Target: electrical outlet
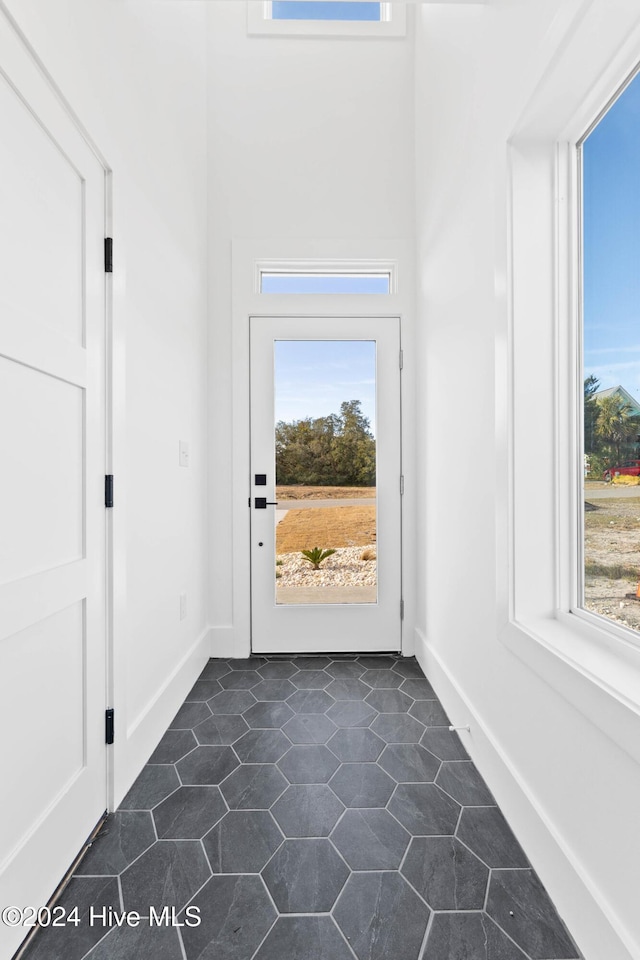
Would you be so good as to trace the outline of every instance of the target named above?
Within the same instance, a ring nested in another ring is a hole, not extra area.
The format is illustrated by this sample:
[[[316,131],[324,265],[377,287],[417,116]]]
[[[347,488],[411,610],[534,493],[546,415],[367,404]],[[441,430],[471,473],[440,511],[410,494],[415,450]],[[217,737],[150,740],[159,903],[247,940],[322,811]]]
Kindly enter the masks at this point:
[[[186,618],[187,614],[187,595],[185,591],[180,594],[180,619],[182,620]]]
[[[181,440],[179,443],[179,465],[182,467],[189,467],[189,445],[187,441]]]

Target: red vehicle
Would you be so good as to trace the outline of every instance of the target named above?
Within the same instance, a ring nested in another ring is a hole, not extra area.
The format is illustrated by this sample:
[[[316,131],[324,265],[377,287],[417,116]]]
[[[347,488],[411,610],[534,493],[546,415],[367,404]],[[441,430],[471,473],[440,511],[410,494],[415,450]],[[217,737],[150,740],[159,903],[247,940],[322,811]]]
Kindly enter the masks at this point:
[[[603,474],[604,481],[610,482],[614,476],[622,475],[640,476],[640,460],[630,460],[618,466],[614,466],[607,469]]]

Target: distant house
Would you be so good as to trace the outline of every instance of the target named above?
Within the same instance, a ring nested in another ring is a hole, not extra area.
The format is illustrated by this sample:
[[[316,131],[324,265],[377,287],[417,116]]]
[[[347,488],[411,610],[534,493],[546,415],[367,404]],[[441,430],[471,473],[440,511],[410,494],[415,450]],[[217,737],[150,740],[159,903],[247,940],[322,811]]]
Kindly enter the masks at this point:
[[[614,395],[620,397],[629,407],[633,416],[640,416],[640,405],[626,389],[620,385],[602,390],[597,392],[593,395],[593,399],[598,400],[606,398]]]

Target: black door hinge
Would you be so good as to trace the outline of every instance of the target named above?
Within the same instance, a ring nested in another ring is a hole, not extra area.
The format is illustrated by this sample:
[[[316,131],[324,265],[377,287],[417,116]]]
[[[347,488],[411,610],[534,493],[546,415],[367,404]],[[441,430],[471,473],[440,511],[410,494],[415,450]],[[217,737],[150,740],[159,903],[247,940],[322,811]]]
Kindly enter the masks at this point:
[[[114,743],[114,708],[108,708],[105,712],[105,741],[108,745]]]
[[[113,475],[105,475],[105,508],[113,508],[113,493],[114,479]]]
[[[104,250],[105,272],[108,273],[113,273],[113,239],[110,237],[106,237],[104,241]]]

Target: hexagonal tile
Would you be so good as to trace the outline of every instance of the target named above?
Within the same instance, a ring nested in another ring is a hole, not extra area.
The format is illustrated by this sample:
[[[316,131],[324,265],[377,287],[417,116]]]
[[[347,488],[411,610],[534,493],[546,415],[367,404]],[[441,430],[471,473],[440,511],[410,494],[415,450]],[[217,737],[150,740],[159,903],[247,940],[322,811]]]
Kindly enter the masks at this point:
[[[211,715],[211,710],[207,703],[198,702],[186,703],[181,706],[170,725],[168,729],[172,730],[181,729],[188,729],[193,727],[204,720]]]
[[[400,690],[415,700],[438,700],[437,696],[431,685],[426,679],[408,678],[404,682]]]
[[[145,810],[150,809],[167,797],[181,785],[174,765],[148,765],[144,767],[120,805],[119,809],[128,810]]]
[[[423,837],[412,839],[401,872],[433,910],[481,910],[484,904],[489,874],[487,867],[453,837]]]
[[[342,802],[349,807],[384,807],[388,801],[395,788],[395,783],[376,763],[343,763],[331,779],[330,786]]]
[[[416,783],[412,784],[399,784],[388,805],[388,809],[413,836],[453,835],[455,830],[460,811],[459,805],[444,793],[433,783]]]
[[[404,960],[417,960],[431,912],[398,872],[352,873],[333,911],[334,918],[346,937],[359,960],[393,960],[398,957]],[[443,953],[439,960],[449,955]]]
[[[395,658],[385,655],[363,655],[358,657],[358,662],[363,665],[366,669],[372,669],[376,670],[383,669],[389,669],[393,667],[397,661]]]
[[[337,700],[363,700],[372,692],[371,688],[357,679],[334,679],[327,687],[325,691]]]
[[[202,840],[214,873],[259,873],[283,841],[283,836],[269,812],[265,811],[233,811],[226,814]]]
[[[264,679],[251,690],[258,701],[283,701],[296,691],[296,687],[287,679]]]
[[[223,660],[210,659],[199,676],[199,680],[211,680],[218,679],[231,671],[227,661]]]
[[[258,672],[265,679],[287,679],[298,672],[298,668],[290,661],[282,660],[284,661],[270,661],[260,668]]]
[[[220,788],[228,806],[232,809],[268,809],[288,786],[288,781],[274,764],[249,764],[238,767],[222,784]]]
[[[455,731],[449,731],[448,727],[442,726],[428,727],[420,742],[427,749],[437,757],[442,760],[460,760],[469,759],[467,753],[462,744],[458,735]]]
[[[413,700],[398,690],[382,689],[376,689],[367,696],[366,701],[382,713],[397,713],[408,712],[413,704]]]
[[[183,785],[205,785],[218,784],[223,780],[239,765],[238,760],[233,750],[227,746],[199,746],[175,765]]]
[[[491,868],[521,868],[529,866],[527,858],[498,807],[471,807],[463,809],[456,833],[460,840]]]
[[[495,960],[528,960],[525,956],[511,940],[483,913],[442,913],[434,915],[422,960],[443,960],[443,958],[468,957],[495,958]]]
[[[398,714],[380,714],[373,722],[370,727],[375,733],[388,743],[419,743],[425,728],[421,723],[406,713]]]
[[[325,743],[338,728],[325,714],[298,714],[283,725],[283,731],[294,744],[311,743]]]
[[[331,840],[353,870],[393,870],[399,868],[400,864],[411,839],[406,830],[384,809],[351,809],[346,812],[331,834]]]
[[[333,774],[339,765],[339,761],[325,745],[301,745],[292,747],[278,763],[280,769],[291,783],[326,783]]]
[[[283,916],[278,918],[255,957],[255,960],[317,960],[353,960],[353,955],[331,917],[327,916],[303,916],[295,917]]]
[[[274,701],[270,702],[262,702],[256,703],[242,715],[251,728],[281,728],[286,721],[294,716],[294,712],[286,703],[279,701]]]
[[[324,837],[329,835],[345,808],[328,786],[323,784],[303,784],[301,785],[291,785],[272,807],[271,812],[285,835],[292,838]]]
[[[301,670],[295,676],[291,678],[291,682],[299,689],[323,689],[332,681],[332,677],[322,670]]]
[[[182,786],[154,809],[153,815],[159,839],[200,839],[228,810],[218,787],[210,786]]]
[[[150,905],[159,910],[166,905],[180,911],[211,874],[208,862],[200,842],[193,840],[159,840],[121,874],[121,881],[124,909],[137,911],[142,915],[148,915]]]
[[[221,687],[226,690],[246,690],[256,686],[262,679],[259,673],[253,670],[244,670],[242,671],[233,671],[223,677],[218,681]]]
[[[351,729],[343,728],[337,731],[327,744],[330,750],[343,762],[366,761],[375,761],[384,748],[385,743],[368,728],[355,728]]]
[[[111,927],[111,929],[90,953],[91,960],[116,960],[116,958],[135,958],[135,960],[178,960],[183,957],[177,927],[167,926],[152,926],[143,920],[138,926]],[[65,960],[73,960],[74,952],[71,948],[65,951]],[[54,955],[52,951],[46,960],[52,960]],[[94,929],[103,930],[97,923]],[[35,960],[34,956],[30,953],[30,960]]]
[[[388,669],[377,669],[373,670],[366,670],[362,675],[360,679],[374,689],[383,688],[398,688],[404,682],[401,676]]]
[[[79,960],[89,952],[96,954],[92,948],[104,937],[105,929],[101,924],[91,920],[94,910],[100,918],[101,910],[119,912],[121,911],[117,877],[72,877],[62,893],[56,905],[63,908],[64,916],[68,917],[72,910],[77,909],[78,926],[61,928],[51,925],[40,929],[35,940],[23,955],[31,960]]]
[[[118,811],[107,818],[75,872],[75,876],[90,875],[115,875],[120,873],[156,840],[151,813],[146,811],[131,812]]]
[[[297,690],[294,694],[287,699],[288,706],[297,713],[324,713],[332,706],[335,701],[325,690]]]
[[[426,726],[449,726],[449,720],[447,715],[439,701],[414,701],[409,714],[414,717]]]
[[[234,744],[234,748],[242,763],[273,763],[280,759],[290,747],[290,742],[280,729],[258,729],[249,731]]]
[[[214,958],[218,960],[244,960],[253,956],[275,920],[277,915],[260,876],[222,875],[213,877],[197,894],[190,905],[198,909],[201,922],[198,926],[184,926],[181,931],[187,960]]]
[[[240,714],[249,709],[256,701],[255,697],[248,690],[229,690],[219,693],[209,701],[207,705],[212,713],[217,715],[222,714]]]
[[[197,725],[193,731],[200,745],[230,745],[242,736],[250,728],[240,715],[214,715]]]
[[[400,783],[423,782],[433,782],[438,772],[440,765],[440,761],[429,753],[425,748],[413,743],[395,743],[387,746],[378,760],[378,764],[392,777]]]
[[[325,839],[294,839],[285,841],[264,869],[262,875],[280,913],[329,913],[349,874],[348,869],[329,841]]]
[[[184,756],[193,749],[197,744],[196,738],[191,729],[187,730],[168,730],[164,735],[149,760],[149,764],[173,764]]]
[[[228,662],[231,669],[235,671],[257,670],[268,662],[265,658],[257,656],[251,656],[247,658],[240,658],[230,659]]]
[[[495,805],[495,800],[474,764],[470,761],[444,761],[435,781],[441,789],[462,805],[469,806]]]
[[[316,655],[303,656],[294,657],[292,663],[300,670],[313,671],[322,670],[331,663],[331,658],[323,655],[318,656]]]
[[[359,700],[355,701],[337,701],[332,705],[327,712],[327,716],[340,727],[364,727],[369,726],[374,718],[378,715],[376,710],[364,701]]]
[[[539,958],[548,957],[577,958],[580,954],[572,942],[542,884],[532,870],[501,870],[492,872],[490,880],[485,912],[531,957]]]
[[[197,680],[189,693],[185,698],[185,702],[202,702],[206,701],[221,691],[222,687],[218,680]]]
[[[329,675],[337,679],[358,679],[367,669],[356,661],[345,660],[341,661],[333,662],[324,669]]]
[[[424,674],[419,664],[415,658],[399,658],[391,669],[395,672],[406,678],[424,679]]]

